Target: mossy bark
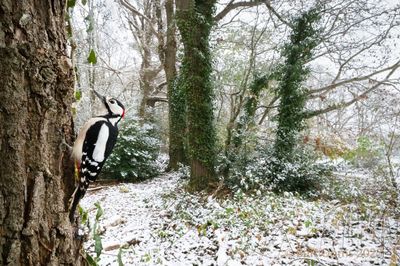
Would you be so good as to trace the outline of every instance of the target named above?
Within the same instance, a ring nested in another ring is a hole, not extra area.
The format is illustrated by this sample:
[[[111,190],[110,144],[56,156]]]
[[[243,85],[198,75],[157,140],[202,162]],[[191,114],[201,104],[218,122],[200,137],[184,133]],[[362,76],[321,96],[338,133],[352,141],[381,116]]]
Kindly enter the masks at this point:
[[[217,180],[214,167],[216,158],[215,149],[216,139],[215,135],[213,107],[213,87],[211,81],[211,73],[212,69],[209,42],[209,37],[213,22],[213,16],[216,0],[192,1],[177,0],[177,23],[182,39],[184,46],[184,55],[180,75],[182,85],[184,89],[187,107],[188,148],[191,171],[190,181],[189,185],[191,190],[207,190],[211,188]]]
[[[80,255],[81,241],[75,238],[75,229],[69,222],[67,210],[68,201],[74,186],[74,169],[68,153],[60,145],[64,137],[71,144],[73,137],[73,130],[71,108],[73,97],[73,75],[71,63],[66,53],[65,18],[66,14],[65,1],[15,1],[8,0],[0,2],[0,75],[2,80],[0,84],[0,207],[0,265],[81,265],[83,261]]]

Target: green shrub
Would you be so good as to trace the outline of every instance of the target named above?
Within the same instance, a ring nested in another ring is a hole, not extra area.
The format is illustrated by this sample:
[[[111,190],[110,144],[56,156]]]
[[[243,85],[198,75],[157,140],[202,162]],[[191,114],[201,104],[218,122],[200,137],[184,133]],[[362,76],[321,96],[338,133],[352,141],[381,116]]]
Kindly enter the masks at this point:
[[[269,167],[271,170],[271,174],[270,178],[273,184],[273,188],[277,191],[284,191],[297,192],[311,196],[315,196],[319,194],[321,189],[321,185],[325,180],[326,176],[330,175],[331,171],[330,165],[323,162],[318,162],[316,154],[311,150],[304,147],[297,147],[294,152],[291,160],[289,161],[275,159],[271,161]]]
[[[239,190],[243,191],[256,190],[268,188],[278,192],[287,191],[292,192],[296,192],[307,195],[318,195],[321,189],[321,184],[325,181],[325,177],[330,174],[331,170],[330,166],[323,163],[317,162],[317,158],[314,152],[304,147],[298,147],[294,150],[291,162],[280,160],[274,156],[274,150],[272,146],[265,147],[265,146],[256,150],[252,155],[248,155],[244,158],[239,158],[243,155],[236,153],[235,163],[231,167],[231,171],[229,177],[225,178],[225,184],[230,188],[235,191]],[[222,158],[221,162],[226,163],[227,158]]]
[[[133,119],[128,119],[121,124],[117,143],[114,148],[112,155],[108,159],[104,167],[103,176],[107,179],[113,179],[131,181],[142,181],[157,176],[161,170],[157,160],[160,149],[160,141],[157,135],[157,131],[155,125],[151,124],[145,124],[141,126]]]

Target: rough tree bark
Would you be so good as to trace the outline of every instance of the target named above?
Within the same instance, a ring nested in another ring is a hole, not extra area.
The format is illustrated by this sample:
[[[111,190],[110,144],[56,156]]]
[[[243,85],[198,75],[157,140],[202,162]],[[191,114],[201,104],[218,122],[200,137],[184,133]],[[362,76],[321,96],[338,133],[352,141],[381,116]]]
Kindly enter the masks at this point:
[[[0,211],[0,265],[82,265],[82,258],[79,254],[81,242],[75,238],[75,232],[69,221],[66,209],[74,183],[73,176],[74,170],[68,154],[60,145],[63,137],[71,144],[73,133],[70,107],[73,99],[73,76],[70,61],[66,54],[65,17],[66,13],[64,0],[43,1],[16,1],[6,0],[0,2],[0,88]]]
[[[176,78],[177,74],[176,67],[176,54],[177,50],[176,37],[176,30],[174,10],[174,0],[167,0],[165,4],[167,28],[166,33],[166,41],[164,65],[168,89],[169,113],[169,161],[168,170],[178,170],[180,164],[187,164],[185,149],[184,148],[186,126],[185,103],[184,95],[180,87],[176,83]]]

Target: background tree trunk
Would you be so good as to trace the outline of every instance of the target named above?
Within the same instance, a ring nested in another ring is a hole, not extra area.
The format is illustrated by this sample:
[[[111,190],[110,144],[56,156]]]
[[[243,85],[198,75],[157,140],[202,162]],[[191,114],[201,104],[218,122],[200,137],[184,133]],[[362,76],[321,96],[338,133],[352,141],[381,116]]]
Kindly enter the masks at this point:
[[[166,44],[164,69],[165,71],[168,89],[169,113],[169,161],[168,170],[178,170],[180,162],[182,164],[187,164],[187,158],[185,150],[186,114],[185,96],[182,87],[176,79],[177,74],[176,67],[176,53],[177,49],[176,38],[176,30],[174,8],[174,0],[168,0],[165,2],[166,18],[167,27],[166,36]]]
[[[66,53],[65,18],[65,0],[53,1],[1,1],[0,6],[0,75],[2,79],[0,86],[0,162],[0,265],[82,265],[82,258],[79,254],[81,242],[76,239],[74,229],[68,220],[67,205],[74,186],[74,173],[73,164],[68,153],[60,145],[63,137],[71,144],[73,133],[71,114],[71,105],[73,98],[73,75],[71,63]]]
[[[318,45],[318,31],[314,28],[315,24],[320,18],[318,9],[314,8],[302,14],[294,21],[289,43],[284,46],[282,54],[286,59],[280,71],[281,79],[278,89],[278,94],[280,101],[277,118],[278,122],[275,146],[275,154],[278,159],[291,162],[296,144],[298,143],[299,134],[304,127],[304,122],[305,118],[304,114],[307,94],[302,83],[306,78],[309,73],[309,69],[306,66],[307,61],[311,58],[314,48]]]
[[[180,31],[184,48],[184,54],[180,76],[186,99],[187,109],[188,149],[191,171],[190,181],[189,185],[192,190],[197,190],[210,189],[217,180],[214,167],[216,158],[215,149],[216,142],[212,99],[213,95],[213,86],[211,82],[211,59],[209,43],[209,37],[213,22],[213,15],[215,0],[199,1],[194,1],[176,0],[177,12],[176,11],[177,20],[177,24]]]

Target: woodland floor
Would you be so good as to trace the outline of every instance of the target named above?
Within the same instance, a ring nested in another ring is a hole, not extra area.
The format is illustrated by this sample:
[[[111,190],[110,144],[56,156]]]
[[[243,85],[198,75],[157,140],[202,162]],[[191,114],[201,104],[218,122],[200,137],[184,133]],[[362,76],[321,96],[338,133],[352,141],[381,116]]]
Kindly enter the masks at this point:
[[[352,202],[347,203],[337,200],[318,200],[310,201],[288,193],[281,195],[266,193],[251,196],[239,194],[224,200],[218,200],[206,195],[195,195],[187,193],[182,189],[182,181],[177,175],[169,174],[143,183],[135,184],[117,184],[89,192],[82,202],[82,207],[88,211],[90,224],[93,230],[97,209],[94,204],[99,203],[105,213],[98,219],[98,235],[94,238],[93,233],[85,224],[83,231],[86,235],[85,250],[95,258],[95,238],[99,247],[100,240],[103,248],[99,257],[99,265],[138,265],[304,265],[398,265],[400,252],[400,224],[399,217],[378,201]]]

